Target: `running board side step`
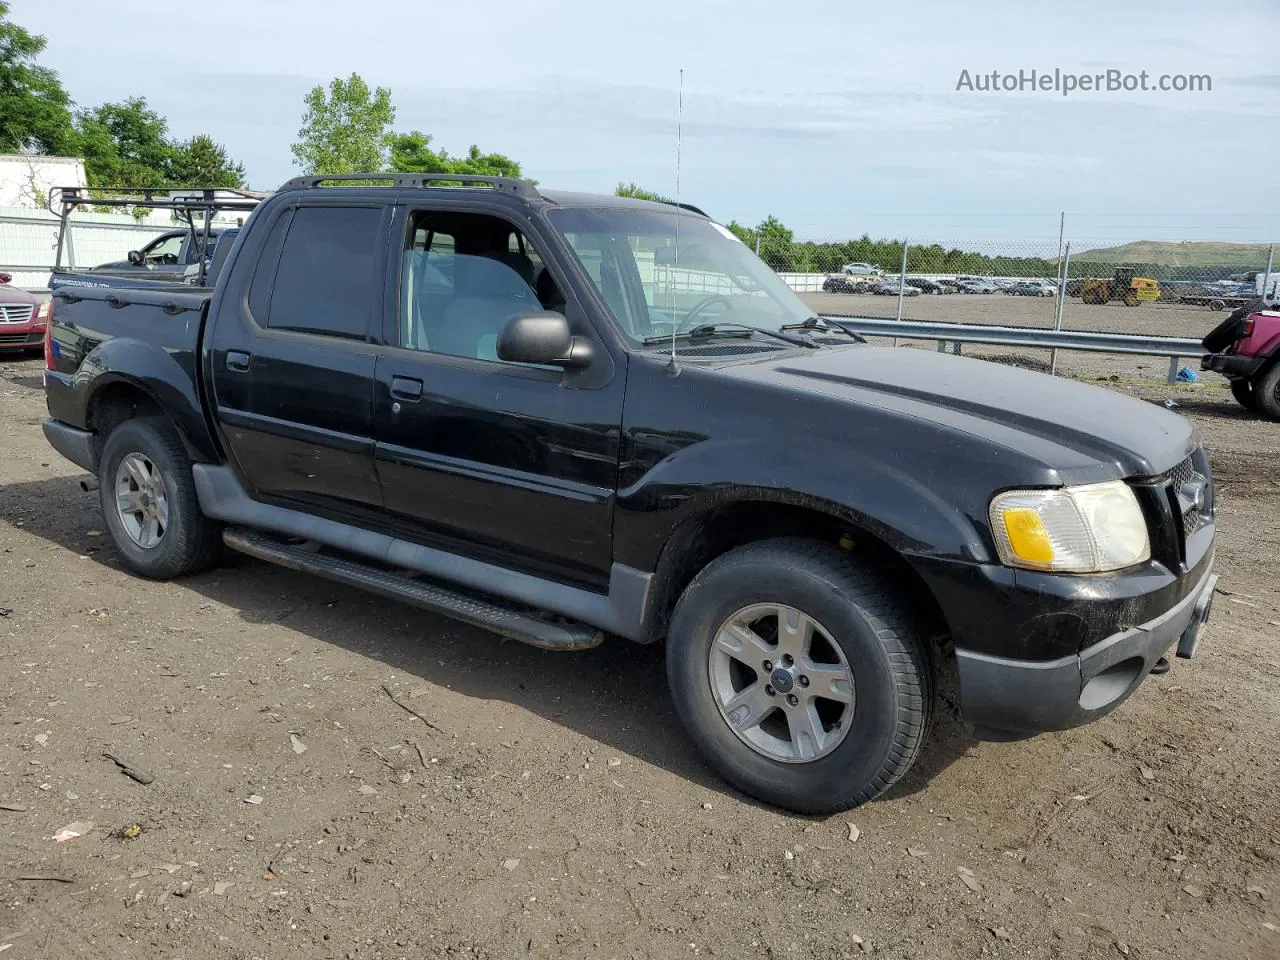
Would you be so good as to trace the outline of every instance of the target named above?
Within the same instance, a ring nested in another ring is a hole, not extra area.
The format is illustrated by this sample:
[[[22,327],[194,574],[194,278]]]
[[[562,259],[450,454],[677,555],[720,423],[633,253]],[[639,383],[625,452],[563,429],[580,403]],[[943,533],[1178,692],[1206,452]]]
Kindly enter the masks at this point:
[[[479,597],[435,581],[428,581],[371,565],[321,549],[313,542],[286,542],[258,532],[241,528],[227,528],[223,534],[223,542],[231,549],[268,562],[353,586],[479,627],[539,648],[558,651],[580,651],[598,646],[604,639],[604,632],[579,622],[547,619],[537,611],[506,604],[499,599]]]

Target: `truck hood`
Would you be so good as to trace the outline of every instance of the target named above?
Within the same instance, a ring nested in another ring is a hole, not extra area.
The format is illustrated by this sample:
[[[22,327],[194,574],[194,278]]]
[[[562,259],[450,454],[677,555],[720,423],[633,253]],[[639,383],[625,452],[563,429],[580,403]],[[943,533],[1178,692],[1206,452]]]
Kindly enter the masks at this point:
[[[1189,421],[1158,406],[1119,393],[1002,364],[917,349],[863,346],[827,349],[720,368],[727,375],[823,395],[837,404],[893,413],[975,436],[1036,460],[1065,483],[1098,482],[1119,477],[1159,475],[1175,467],[1198,444],[1198,437]]]

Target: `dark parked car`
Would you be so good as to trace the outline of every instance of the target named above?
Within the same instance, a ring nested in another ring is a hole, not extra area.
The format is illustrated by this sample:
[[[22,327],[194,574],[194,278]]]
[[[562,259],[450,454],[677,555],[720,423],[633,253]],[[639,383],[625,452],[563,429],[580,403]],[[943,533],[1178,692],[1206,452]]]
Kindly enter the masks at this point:
[[[939,673],[958,673],[960,709],[980,736],[1001,740],[1079,725],[1112,711],[1175,646],[1181,657],[1195,652],[1213,595],[1214,494],[1207,456],[1189,422],[1161,407],[1068,380],[931,351],[872,346],[813,312],[729,232],[692,209],[609,196],[544,192],[521,180],[384,175],[381,188],[310,177],[288,183],[253,214],[209,290],[60,288],[47,345],[45,434],[56,450],[97,477],[106,529],[127,568],[163,580],[214,565],[222,546],[428,608],[550,650],[586,649],[611,636],[664,645],[669,682],[678,715],[711,764],[738,788],[781,807],[814,813],[836,811],[877,797],[911,767],[930,727]]]
[[[910,297],[919,296],[921,292],[918,288],[908,283],[904,283],[897,277],[892,277],[877,283],[871,287],[871,292],[877,295],[892,296],[903,296]]]
[[[852,294],[869,292],[871,284],[864,280],[860,280],[848,275],[829,276],[824,280],[822,288],[825,293],[845,293]]]
[[[1052,297],[1057,295],[1057,288],[1046,281],[1018,281],[1011,284],[1004,289],[1005,293],[1009,295],[1039,297]]]
[[[163,279],[181,281],[189,269],[199,264],[204,246],[203,233],[184,228],[165,232],[138,250],[130,252],[126,260],[106,263],[91,268],[89,272],[128,276],[138,275],[146,279],[157,280]],[[215,242],[221,230],[212,230],[210,242]]]
[[[953,288],[944,285],[938,282],[924,278],[907,278],[906,283],[910,286],[914,287],[922,293],[935,295],[952,293],[956,292]]]
[[[12,274],[0,273],[0,354],[19,352],[37,352],[42,348],[49,308],[49,302],[12,285]]]

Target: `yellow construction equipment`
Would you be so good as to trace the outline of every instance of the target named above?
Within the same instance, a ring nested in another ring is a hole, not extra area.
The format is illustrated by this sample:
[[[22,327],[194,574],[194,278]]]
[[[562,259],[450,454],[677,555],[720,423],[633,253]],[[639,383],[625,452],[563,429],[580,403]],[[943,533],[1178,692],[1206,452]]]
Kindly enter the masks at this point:
[[[1134,276],[1134,270],[1130,268],[1117,268],[1113,278],[1086,278],[1082,281],[1081,296],[1084,303],[1101,304],[1111,301],[1123,301],[1126,306],[1136,307],[1143,303],[1157,301],[1161,295],[1158,281],[1152,278]]]

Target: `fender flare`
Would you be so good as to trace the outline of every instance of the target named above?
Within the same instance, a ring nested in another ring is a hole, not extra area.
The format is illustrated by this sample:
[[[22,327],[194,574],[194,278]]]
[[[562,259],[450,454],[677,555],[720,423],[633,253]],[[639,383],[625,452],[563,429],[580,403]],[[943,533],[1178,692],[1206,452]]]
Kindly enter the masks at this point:
[[[116,338],[104,342],[93,349],[85,358],[79,374],[90,382],[84,398],[83,415],[87,424],[90,411],[103,392],[118,384],[128,385],[150,399],[172,422],[191,459],[196,462],[217,462],[219,458],[217,445],[206,421],[200,393],[195,379],[200,373],[186,369],[166,350],[136,338]]]
[[[838,462],[831,457],[835,448],[787,450],[772,439],[733,439],[696,445],[682,450],[656,465],[633,485],[618,492],[618,511],[635,514],[663,513],[661,537],[654,536],[640,554],[625,561],[641,569],[654,570],[665,547],[683,524],[718,507],[747,502],[768,502],[817,510],[870,532],[901,554],[929,554],[985,563],[991,556],[985,540],[968,516],[921,481],[887,462],[842,449]],[[735,478],[731,485],[722,481],[727,475]]]

